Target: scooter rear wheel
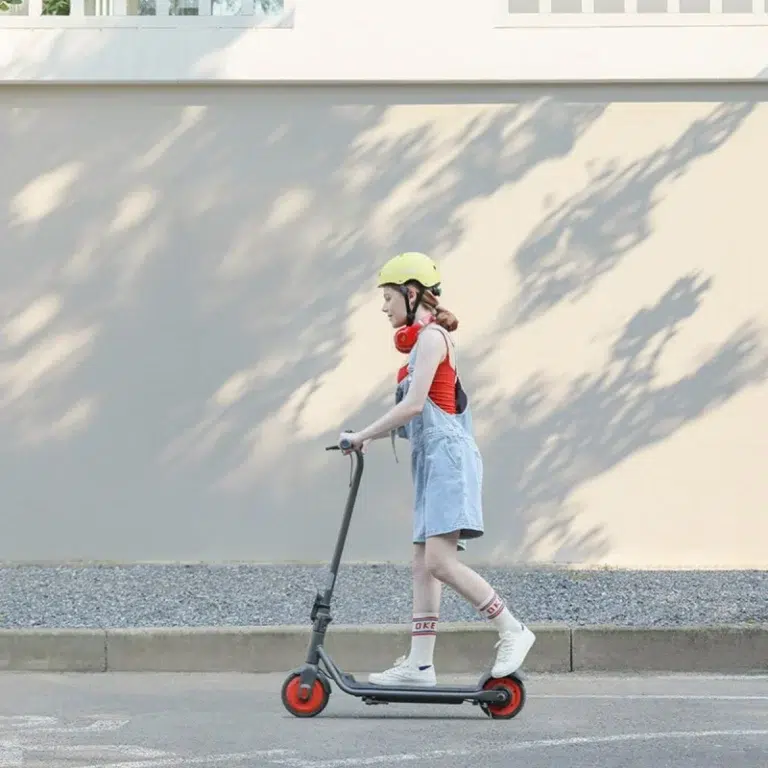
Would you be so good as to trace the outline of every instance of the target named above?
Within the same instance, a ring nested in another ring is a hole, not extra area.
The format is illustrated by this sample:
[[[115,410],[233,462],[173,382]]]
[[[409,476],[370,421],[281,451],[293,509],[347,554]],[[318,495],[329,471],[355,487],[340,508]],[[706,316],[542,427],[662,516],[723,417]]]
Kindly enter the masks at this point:
[[[503,704],[484,703],[483,709],[492,719],[512,719],[521,711],[525,703],[525,689],[521,680],[513,676],[501,678],[492,678],[486,682],[483,686],[485,690],[503,688],[509,693],[509,701]]]
[[[300,696],[300,673],[294,672],[287,677],[283,685],[281,693],[282,702],[287,710],[296,717],[312,717],[317,715],[325,709],[330,697],[330,686],[319,674],[315,680],[307,700],[303,700]]]

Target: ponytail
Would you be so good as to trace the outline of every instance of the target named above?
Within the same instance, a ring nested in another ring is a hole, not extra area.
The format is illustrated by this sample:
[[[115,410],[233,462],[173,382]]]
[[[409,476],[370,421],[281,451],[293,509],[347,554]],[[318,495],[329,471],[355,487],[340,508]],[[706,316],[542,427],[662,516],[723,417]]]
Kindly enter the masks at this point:
[[[456,330],[459,324],[458,320],[452,312],[439,304],[437,299],[431,291],[425,290],[422,299],[422,303],[432,311],[435,316],[435,321],[442,327],[451,332]]]
[[[437,306],[434,310],[436,321],[438,324],[450,332],[455,331],[458,326],[458,320],[452,312],[441,306]]]

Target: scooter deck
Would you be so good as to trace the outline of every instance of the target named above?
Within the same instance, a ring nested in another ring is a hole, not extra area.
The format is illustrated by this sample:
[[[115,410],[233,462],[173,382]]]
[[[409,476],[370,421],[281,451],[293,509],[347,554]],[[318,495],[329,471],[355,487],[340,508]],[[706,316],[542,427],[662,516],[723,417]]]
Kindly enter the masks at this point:
[[[349,694],[373,701],[388,702],[440,703],[445,704],[460,704],[470,700],[490,700],[502,694],[497,691],[489,691],[477,686],[384,686],[358,682],[351,674],[343,673],[341,677],[345,691]]]
[[[450,694],[464,694],[477,692],[484,689],[477,686],[443,686],[439,685],[431,686],[402,685],[394,686],[386,686],[358,681],[351,675],[345,672],[342,676],[346,684],[355,691],[377,692],[406,691],[425,692],[423,691],[436,692]]]

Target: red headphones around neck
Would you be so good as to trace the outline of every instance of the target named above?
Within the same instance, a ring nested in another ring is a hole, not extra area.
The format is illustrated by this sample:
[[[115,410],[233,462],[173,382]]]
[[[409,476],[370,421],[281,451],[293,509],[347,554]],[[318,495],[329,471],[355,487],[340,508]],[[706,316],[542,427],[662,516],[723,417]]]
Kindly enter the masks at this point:
[[[416,322],[411,325],[406,325],[396,330],[394,337],[394,343],[397,350],[406,354],[410,352],[415,345],[420,333],[424,328],[435,320],[434,316],[430,315],[426,319]]]

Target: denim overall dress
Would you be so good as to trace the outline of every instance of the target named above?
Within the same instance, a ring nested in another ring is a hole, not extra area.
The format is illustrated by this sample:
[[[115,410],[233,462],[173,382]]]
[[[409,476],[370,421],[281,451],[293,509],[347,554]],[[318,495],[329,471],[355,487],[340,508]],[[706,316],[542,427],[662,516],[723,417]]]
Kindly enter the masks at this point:
[[[459,550],[466,549],[465,540],[483,536],[482,491],[483,467],[482,458],[473,436],[471,411],[457,373],[456,386],[457,406],[455,415],[447,413],[427,397],[423,410],[405,425],[392,432],[393,446],[395,434],[409,440],[411,451],[411,468],[415,494],[413,516],[413,543],[423,543],[430,536],[460,531]],[[402,401],[409,388],[418,351],[418,340],[409,354],[406,375],[396,388],[395,403]],[[443,334],[449,347],[454,347],[446,329],[436,325],[436,329]]]

